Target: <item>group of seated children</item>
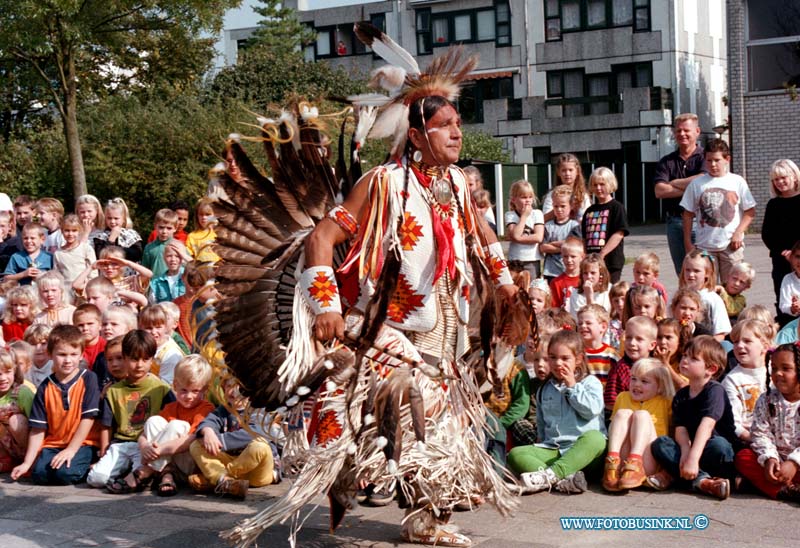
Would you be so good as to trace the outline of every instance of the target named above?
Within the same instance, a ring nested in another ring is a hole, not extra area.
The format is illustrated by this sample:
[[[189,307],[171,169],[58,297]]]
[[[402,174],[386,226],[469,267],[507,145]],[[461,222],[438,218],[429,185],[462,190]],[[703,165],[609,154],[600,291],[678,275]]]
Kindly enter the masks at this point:
[[[505,429],[511,449],[506,464],[519,476],[523,494],[554,489],[568,494],[587,490],[586,476],[599,478],[606,491],[619,492],[646,486],[659,491],[674,485],[724,499],[735,489],[754,488],[770,497],[800,502],[800,345],[795,343],[773,347],[777,329],[770,314],[764,306],[735,307],[735,325],[731,329],[731,310],[716,291],[714,262],[703,252],[692,251],[685,257],[679,285],[670,302],[671,317],[665,317],[666,292],[658,280],[658,259],[653,253],[640,256],[634,266],[635,283],[624,292],[627,282],[617,282],[608,293],[608,307],[601,305],[596,298],[579,302],[576,310],[568,305],[576,292],[607,291],[608,274],[602,261],[583,259],[571,273],[582,276],[572,294],[562,292],[561,279],[532,281],[529,292],[538,320],[542,343],[538,349],[530,343],[520,354],[509,378],[510,401],[499,409],[490,405]],[[740,279],[719,289],[727,297],[740,295],[752,282],[752,266],[733,267]],[[572,262],[569,238],[562,246],[565,267]],[[576,245],[576,260],[582,254]]]

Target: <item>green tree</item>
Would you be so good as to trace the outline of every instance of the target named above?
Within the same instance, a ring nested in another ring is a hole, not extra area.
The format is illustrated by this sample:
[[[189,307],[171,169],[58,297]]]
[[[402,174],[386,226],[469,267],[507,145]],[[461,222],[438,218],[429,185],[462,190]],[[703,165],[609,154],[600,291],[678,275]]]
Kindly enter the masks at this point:
[[[253,10],[263,18],[248,42],[248,47],[259,46],[265,47],[269,50],[275,52],[287,52],[298,51],[315,40],[315,31],[310,27],[299,22],[295,9],[283,6],[284,2],[277,0],[260,0],[261,6],[254,6]]]
[[[462,143],[462,149],[460,155],[460,160],[480,160],[492,162],[506,163],[510,161],[509,155],[503,151],[501,140],[479,130],[464,129],[462,132],[463,138]]]
[[[0,59],[10,60],[35,72],[49,95],[37,97],[38,101],[52,106],[61,118],[69,159],[74,195],[86,193],[86,180],[78,120],[79,105],[82,99],[92,99],[116,91],[147,86],[155,82],[171,82],[192,81],[208,67],[211,57],[212,38],[199,38],[203,31],[214,33],[220,28],[224,11],[239,4],[238,0],[0,0],[0,20],[2,24],[0,35]]]

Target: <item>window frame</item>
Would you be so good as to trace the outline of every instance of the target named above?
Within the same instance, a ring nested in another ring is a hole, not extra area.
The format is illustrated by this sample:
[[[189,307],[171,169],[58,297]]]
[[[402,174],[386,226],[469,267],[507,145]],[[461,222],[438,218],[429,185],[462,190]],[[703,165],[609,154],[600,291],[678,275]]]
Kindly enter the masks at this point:
[[[615,24],[614,19],[614,0],[600,0],[604,2],[605,23],[589,25],[589,4],[598,0],[557,0],[557,15],[549,10],[547,0],[543,0],[545,42],[554,42],[563,40],[563,34],[615,28],[631,27],[634,32],[650,32],[652,23],[651,14],[651,6],[652,0],[630,0],[632,18],[630,23]],[[564,2],[577,3],[579,11],[578,26],[574,28],[565,29],[563,25],[564,19],[563,6]],[[558,36],[548,34],[548,26],[551,21],[558,21]],[[637,26],[637,16],[638,12],[645,12],[646,25]]]
[[[751,68],[751,51],[756,48],[770,46],[775,46],[796,44],[800,50],[800,29],[798,29],[798,33],[794,35],[775,37],[752,39],[750,37],[750,9],[752,0],[748,0],[746,4],[744,16],[745,69],[746,79],[746,94],[763,94],[786,93],[788,82],[784,82],[782,87],[778,87],[766,89],[753,89],[753,76]]]
[[[510,6],[507,0],[497,0],[493,6],[440,12],[431,12],[430,8],[415,9],[415,34],[417,38],[417,55],[424,55],[431,54],[436,47],[447,47],[457,44],[466,44],[494,42],[499,47],[511,46],[511,17]],[[479,38],[478,31],[478,14],[492,12],[494,19],[494,36],[490,38]],[[455,18],[469,15],[470,25],[470,39],[455,40]],[[445,21],[447,32],[447,39],[440,42],[434,41],[434,21]],[[508,10],[508,21],[498,20],[497,5],[505,5]],[[428,16],[428,29],[420,29],[420,16]],[[419,48],[420,40],[425,40],[426,49]]]
[[[463,123],[468,124],[480,124],[485,122],[484,115],[483,104],[485,100],[502,99],[509,101],[515,101],[514,97],[513,76],[506,76],[506,77],[472,80],[463,86],[459,97],[456,102],[456,108],[462,118]],[[475,120],[470,120],[464,119],[464,112],[461,101],[463,97],[468,95],[475,98]],[[502,94],[503,83],[508,80],[511,95]],[[472,90],[476,90],[471,96],[468,92]],[[486,89],[491,86],[491,90]]]

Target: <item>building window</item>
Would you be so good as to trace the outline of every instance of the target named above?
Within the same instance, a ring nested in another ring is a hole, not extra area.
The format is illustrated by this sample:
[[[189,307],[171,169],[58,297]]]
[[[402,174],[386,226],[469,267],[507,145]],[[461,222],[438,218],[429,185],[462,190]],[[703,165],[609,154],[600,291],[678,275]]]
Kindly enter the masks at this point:
[[[417,45],[417,54],[427,54],[431,53],[432,49],[431,20],[431,14],[429,9],[416,11],[416,23]]]
[[[652,87],[652,64],[648,62],[612,66],[612,72],[586,75],[583,70],[551,71],[547,72],[547,99],[545,104],[548,117],[573,117],[615,113],[622,112],[622,95],[625,89],[648,87]]]
[[[331,55],[331,48],[332,32],[328,30],[317,29],[316,54],[317,57],[326,57]]]
[[[484,123],[483,102],[488,100],[505,98],[509,100],[509,105],[512,115],[515,114],[513,102],[513,82],[511,77],[470,81],[464,85],[457,102],[457,107],[464,124]],[[521,101],[519,107],[521,116]]]
[[[417,54],[424,54],[431,53],[432,47],[449,45],[459,43],[470,43],[494,40],[498,46],[510,45],[511,40],[509,4],[505,1],[496,3],[495,8],[453,12],[445,12],[432,14],[428,9],[416,11]]]
[[[800,86],[800,25],[798,21],[800,10],[791,11],[793,2],[786,0],[748,0],[747,21],[746,29],[747,41],[748,89],[754,91],[780,90],[790,86]]]
[[[650,29],[650,0],[545,0],[545,32],[547,41],[554,41],[562,39],[562,33],[592,30],[626,26],[632,26],[634,31],[646,31]]]

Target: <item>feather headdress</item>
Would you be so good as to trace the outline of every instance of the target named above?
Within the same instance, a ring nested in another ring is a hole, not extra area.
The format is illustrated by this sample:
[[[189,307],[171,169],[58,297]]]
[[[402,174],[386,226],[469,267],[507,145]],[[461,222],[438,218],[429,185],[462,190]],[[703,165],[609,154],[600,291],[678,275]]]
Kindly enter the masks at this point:
[[[465,53],[462,47],[451,48],[431,63],[425,72],[421,71],[415,59],[404,49],[387,35],[369,23],[355,23],[354,31],[359,39],[389,64],[373,71],[370,83],[371,87],[384,89],[389,96],[370,94],[348,97],[359,110],[378,107],[378,113],[368,134],[372,138],[394,137],[391,150],[393,157],[402,154],[406,144],[409,108],[418,99],[430,96],[440,96],[454,102],[460,94],[460,84],[477,65],[477,57]],[[361,134],[366,133],[362,127]]]

